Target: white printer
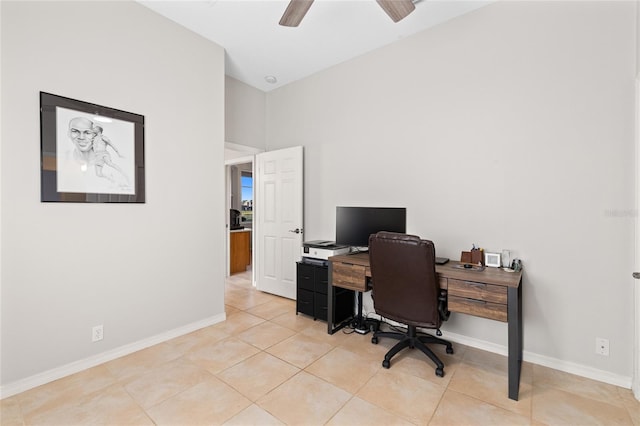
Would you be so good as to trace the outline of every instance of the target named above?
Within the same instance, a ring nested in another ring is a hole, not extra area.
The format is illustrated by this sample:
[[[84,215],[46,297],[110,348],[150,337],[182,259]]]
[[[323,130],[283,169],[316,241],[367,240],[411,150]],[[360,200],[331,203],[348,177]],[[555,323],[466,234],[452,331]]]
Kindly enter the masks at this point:
[[[302,253],[303,259],[314,259],[327,260],[329,257],[342,254],[346,254],[350,252],[350,246],[336,245],[334,241],[314,240],[314,241],[303,242]]]

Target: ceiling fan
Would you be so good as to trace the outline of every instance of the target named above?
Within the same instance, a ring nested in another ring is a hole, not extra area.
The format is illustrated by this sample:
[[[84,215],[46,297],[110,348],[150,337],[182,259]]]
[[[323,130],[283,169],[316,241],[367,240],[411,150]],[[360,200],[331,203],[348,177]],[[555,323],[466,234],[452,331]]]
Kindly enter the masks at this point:
[[[300,23],[312,4],[314,0],[290,0],[290,1],[279,23],[281,26],[297,27]],[[412,0],[376,0],[381,7],[395,23],[401,20],[411,13],[416,8]]]

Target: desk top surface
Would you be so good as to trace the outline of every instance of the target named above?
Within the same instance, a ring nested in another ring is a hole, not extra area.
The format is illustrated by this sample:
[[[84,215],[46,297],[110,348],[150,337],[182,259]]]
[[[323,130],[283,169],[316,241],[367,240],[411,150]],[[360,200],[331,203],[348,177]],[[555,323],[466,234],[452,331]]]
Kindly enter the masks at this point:
[[[496,268],[488,267],[481,271],[468,270],[460,267],[463,263],[456,261],[450,261],[443,265],[436,265],[436,272],[443,277],[498,285],[517,288],[521,284],[522,270],[515,272],[508,272],[501,269],[503,268]],[[369,267],[369,254],[365,252],[364,253],[346,254],[333,256],[328,259],[331,262],[338,262]]]
[[[230,230],[230,233],[237,233],[246,232],[250,232],[253,230],[250,228],[241,228],[239,229],[234,229]]]

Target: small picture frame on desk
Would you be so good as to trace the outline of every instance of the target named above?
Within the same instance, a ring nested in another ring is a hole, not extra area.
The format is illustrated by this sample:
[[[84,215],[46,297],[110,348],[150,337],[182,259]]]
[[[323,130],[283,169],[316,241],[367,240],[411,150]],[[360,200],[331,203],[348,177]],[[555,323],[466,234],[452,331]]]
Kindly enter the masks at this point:
[[[501,263],[501,254],[499,253],[489,252],[485,252],[485,266],[490,267],[496,267],[498,268],[502,266]]]

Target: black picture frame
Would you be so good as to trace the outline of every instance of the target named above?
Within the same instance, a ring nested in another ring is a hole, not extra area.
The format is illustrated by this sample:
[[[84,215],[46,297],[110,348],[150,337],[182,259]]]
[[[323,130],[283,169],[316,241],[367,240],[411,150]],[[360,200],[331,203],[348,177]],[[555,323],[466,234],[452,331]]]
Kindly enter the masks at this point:
[[[144,116],[44,92],[40,92],[41,168],[41,202],[105,203],[145,203]]]

